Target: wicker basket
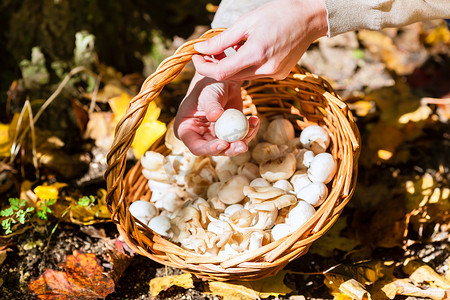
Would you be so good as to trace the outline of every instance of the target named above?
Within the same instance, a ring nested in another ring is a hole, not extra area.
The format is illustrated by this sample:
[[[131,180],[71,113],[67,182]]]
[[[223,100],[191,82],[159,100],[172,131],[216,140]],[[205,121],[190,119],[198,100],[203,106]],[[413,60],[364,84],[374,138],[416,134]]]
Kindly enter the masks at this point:
[[[338,162],[338,169],[334,179],[329,185],[329,196],[313,216],[293,234],[264,246],[255,251],[250,251],[234,256],[203,256],[184,249],[149,230],[144,229],[136,224],[128,209],[131,203],[139,199],[150,199],[151,195],[146,179],[142,174],[142,166],[138,162],[124,177],[127,153],[146,112],[149,103],[156,98],[166,84],[173,80],[196,52],[193,45],[217,34],[222,30],[210,30],[198,39],[185,43],[170,57],[163,61],[155,72],[146,79],[139,94],[130,101],[126,114],[117,126],[115,137],[108,159],[108,168],[105,175],[108,189],[107,202],[109,209],[121,235],[129,246],[136,252],[162,264],[178,268],[191,273],[202,279],[227,280],[254,280],[274,275],[288,263],[306,253],[313,242],[324,234],[335,222],[352,195],[356,183],[360,136],[352,115],[348,108],[325,80],[296,67],[286,79],[281,81],[274,81],[270,79],[255,80],[243,89],[244,114],[263,115],[269,119],[281,115],[292,121],[297,132],[311,124],[318,124],[327,130],[331,137],[331,152]],[[168,151],[162,137],[149,149],[167,155]]]

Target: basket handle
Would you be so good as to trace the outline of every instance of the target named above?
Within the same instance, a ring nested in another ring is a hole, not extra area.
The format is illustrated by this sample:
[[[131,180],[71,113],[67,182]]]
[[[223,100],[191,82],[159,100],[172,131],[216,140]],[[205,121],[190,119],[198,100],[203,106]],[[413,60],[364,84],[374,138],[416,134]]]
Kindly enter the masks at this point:
[[[194,48],[194,44],[200,42],[207,40],[225,30],[223,29],[213,29],[206,32],[199,38],[187,42],[180,46],[173,55],[161,62],[155,72],[144,81],[140,91],[129,103],[125,114],[116,126],[114,140],[112,144],[111,149],[107,156],[107,169],[105,173],[105,177],[107,184],[107,191],[106,202],[112,216],[112,221],[118,222],[117,214],[122,212],[124,218],[125,209],[118,209],[121,207],[125,208],[124,197],[125,197],[124,184],[124,177],[127,153],[134,139],[136,131],[141,124],[147,111],[149,103],[155,99],[160,93],[165,85],[172,81],[182,70],[185,65],[190,61],[193,55],[199,54]]]

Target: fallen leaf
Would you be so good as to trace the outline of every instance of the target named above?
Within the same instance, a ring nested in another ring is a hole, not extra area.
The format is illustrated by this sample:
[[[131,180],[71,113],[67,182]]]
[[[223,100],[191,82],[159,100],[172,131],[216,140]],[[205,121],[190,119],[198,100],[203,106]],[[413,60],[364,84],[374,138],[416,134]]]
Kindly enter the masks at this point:
[[[424,42],[433,46],[439,43],[449,44],[450,42],[450,32],[447,25],[444,22],[442,25],[434,29],[427,35]]]
[[[404,269],[407,274],[410,274],[409,278],[413,283],[417,285],[423,283],[427,283],[442,289],[450,289],[450,281],[445,278],[439,274],[429,266],[421,262],[417,261],[410,261],[405,265]]]
[[[11,153],[12,140],[12,136],[10,136],[10,124],[6,124],[0,123],[0,158],[5,157],[9,157]]]
[[[349,279],[343,283],[339,286],[339,290],[343,293],[348,296],[352,299],[364,300],[366,299],[371,300],[372,298],[363,285],[357,281],[353,279]]]
[[[105,239],[106,246],[111,263],[111,270],[108,274],[117,284],[123,273],[127,268],[131,262],[134,255],[134,253],[125,243],[117,238],[113,240],[111,239]]]
[[[83,254],[75,250],[73,255],[67,256],[66,261],[62,266],[65,271],[56,271],[48,269],[38,278],[29,284],[29,288],[41,299],[93,299],[104,298],[114,291],[114,281],[104,273],[99,261],[95,255],[90,253]]]
[[[285,275],[290,272],[282,270],[274,276],[265,278],[259,280],[246,282],[231,281],[227,282],[212,281],[208,283],[209,289],[213,295],[220,296],[226,299],[232,300],[245,299],[254,299],[267,298],[272,296],[276,297],[281,295],[285,295],[294,291],[284,284]]]
[[[150,287],[150,292],[153,297],[157,296],[161,292],[166,290],[173,286],[178,286],[186,289],[190,288],[194,288],[194,284],[193,282],[192,275],[188,273],[183,273],[185,274],[170,276],[152,278],[149,283]]]
[[[46,200],[57,200],[58,198],[59,190],[63,187],[67,186],[67,184],[65,183],[56,182],[54,183],[49,185],[45,183],[34,188],[34,192],[39,199],[43,201]]]
[[[422,289],[416,286],[409,281],[409,279],[398,279],[386,285],[382,289],[383,291],[389,299],[394,299],[396,295],[411,296],[417,297],[430,298],[434,300],[443,300],[445,296],[446,292],[444,289],[436,288],[432,288]]]
[[[148,106],[146,114],[139,128],[137,129],[135,138],[132,145],[133,152],[138,159],[166,130],[166,126],[164,123],[157,120],[160,114],[161,110],[157,105],[155,101],[152,101]],[[123,92],[120,96],[113,97],[108,101],[114,114],[114,121],[116,125],[119,121],[125,115],[128,104],[131,100],[131,98],[128,94]]]

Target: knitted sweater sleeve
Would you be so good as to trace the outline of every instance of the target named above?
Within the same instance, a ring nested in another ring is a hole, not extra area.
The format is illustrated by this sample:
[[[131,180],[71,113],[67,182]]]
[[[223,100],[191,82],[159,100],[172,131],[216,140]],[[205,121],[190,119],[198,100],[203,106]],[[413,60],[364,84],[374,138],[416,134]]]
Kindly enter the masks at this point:
[[[421,21],[444,18],[450,18],[450,0],[316,0],[319,1],[324,1],[327,11],[328,27],[328,36],[332,37],[341,33],[361,29],[366,29],[377,30],[388,27],[398,27]],[[212,23],[212,28],[223,27],[229,27],[242,15],[270,1],[278,1],[276,0],[222,0]]]

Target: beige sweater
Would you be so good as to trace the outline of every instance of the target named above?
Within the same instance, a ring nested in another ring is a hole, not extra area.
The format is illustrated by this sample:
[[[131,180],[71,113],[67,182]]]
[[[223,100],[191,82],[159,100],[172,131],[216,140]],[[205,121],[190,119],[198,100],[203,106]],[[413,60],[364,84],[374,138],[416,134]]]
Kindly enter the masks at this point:
[[[444,18],[450,18],[450,0],[324,0],[327,12],[328,24],[328,36],[332,37],[338,34],[359,29],[366,29],[377,30],[388,27],[398,27],[421,21]],[[268,2],[278,0],[222,0],[217,12],[212,23],[212,28],[223,27],[229,27],[242,15],[253,10],[259,6]]]

